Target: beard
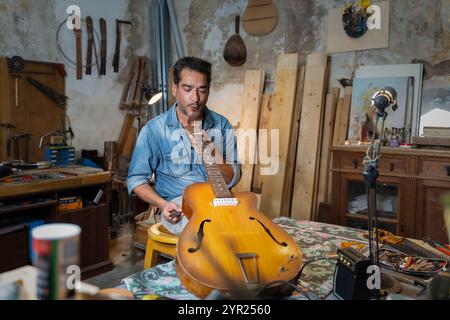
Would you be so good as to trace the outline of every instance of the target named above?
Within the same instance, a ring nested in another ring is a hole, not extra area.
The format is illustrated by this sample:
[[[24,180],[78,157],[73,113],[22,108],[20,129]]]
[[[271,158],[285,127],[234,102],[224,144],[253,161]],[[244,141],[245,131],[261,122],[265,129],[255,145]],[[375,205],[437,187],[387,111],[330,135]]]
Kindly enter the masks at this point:
[[[202,114],[203,108],[201,105],[197,104],[193,104],[185,106],[181,105],[182,104],[177,103],[177,105],[182,113],[189,118],[193,118],[196,119]]]

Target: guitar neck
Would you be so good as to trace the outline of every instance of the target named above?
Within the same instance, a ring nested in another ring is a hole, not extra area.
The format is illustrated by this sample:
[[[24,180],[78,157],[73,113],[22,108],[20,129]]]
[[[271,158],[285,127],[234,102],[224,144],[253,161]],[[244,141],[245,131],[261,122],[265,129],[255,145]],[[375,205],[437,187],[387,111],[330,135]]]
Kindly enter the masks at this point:
[[[212,149],[209,148],[213,147],[214,149],[212,142],[209,147],[204,150],[201,156],[207,173],[208,179],[211,184],[216,198],[231,198],[232,196],[225,181],[221,171],[219,167],[215,162],[215,160],[212,154]],[[194,134],[194,143],[197,146],[203,146],[203,134]]]

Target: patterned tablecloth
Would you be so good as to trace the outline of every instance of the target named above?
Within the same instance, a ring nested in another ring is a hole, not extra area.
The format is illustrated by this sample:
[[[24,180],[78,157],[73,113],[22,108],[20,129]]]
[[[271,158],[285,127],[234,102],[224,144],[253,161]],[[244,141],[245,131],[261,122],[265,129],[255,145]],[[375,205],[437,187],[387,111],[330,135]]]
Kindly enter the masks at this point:
[[[335,255],[342,241],[356,241],[367,244],[363,230],[309,221],[299,221],[284,217],[274,218],[274,221],[284,228],[295,240],[301,249],[304,262],[326,258],[331,255]],[[130,276],[122,280],[120,287],[131,291],[137,299],[141,299],[145,295],[157,295],[173,299],[182,299],[187,300],[198,299],[184,288],[176,275],[174,261],[170,261]],[[288,299],[323,299],[328,297],[332,290],[333,276],[336,262],[333,260],[319,260],[306,266],[298,282],[299,287],[303,290],[303,294],[294,291]]]

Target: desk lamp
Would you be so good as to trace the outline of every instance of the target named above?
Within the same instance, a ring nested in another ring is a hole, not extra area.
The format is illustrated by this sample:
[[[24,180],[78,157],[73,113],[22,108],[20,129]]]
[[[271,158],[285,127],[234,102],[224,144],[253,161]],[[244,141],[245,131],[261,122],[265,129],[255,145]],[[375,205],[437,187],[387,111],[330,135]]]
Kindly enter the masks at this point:
[[[141,108],[143,105],[142,100],[143,102],[144,96],[147,101],[147,105],[152,105],[159,101],[162,97],[163,96],[162,92],[150,86],[148,83],[139,81],[138,83],[141,87],[141,92],[140,107],[138,110],[138,115],[137,113],[138,121],[138,127],[140,132],[141,126]]]

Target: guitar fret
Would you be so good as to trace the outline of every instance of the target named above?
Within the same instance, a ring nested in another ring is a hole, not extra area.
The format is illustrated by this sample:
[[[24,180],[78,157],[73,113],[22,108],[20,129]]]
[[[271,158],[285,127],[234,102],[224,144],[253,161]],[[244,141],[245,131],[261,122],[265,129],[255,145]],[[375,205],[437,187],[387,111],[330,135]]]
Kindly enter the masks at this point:
[[[203,153],[202,158],[207,174],[209,182],[210,182],[214,193],[216,198],[231,198],[232,196],[225,181],[222,173],[220,169],[215,162],[215,158],[207,153]],[[198,143],[198,145],[202,145],[202,141],[201,136],[197,138],[194,143]]]

